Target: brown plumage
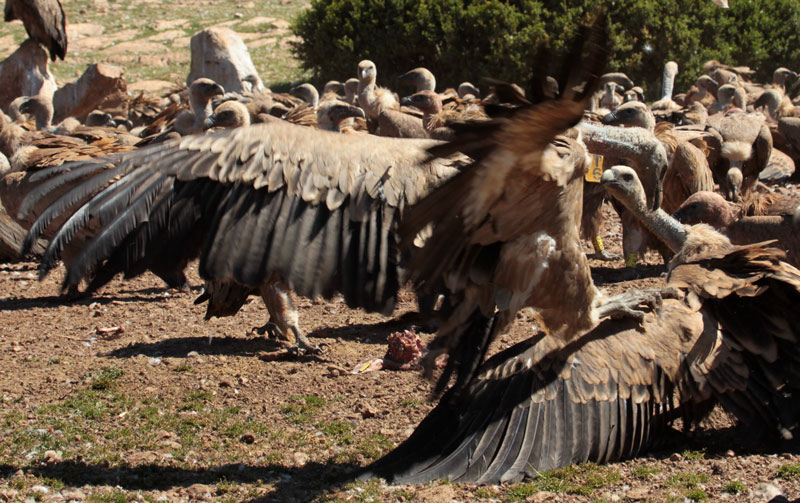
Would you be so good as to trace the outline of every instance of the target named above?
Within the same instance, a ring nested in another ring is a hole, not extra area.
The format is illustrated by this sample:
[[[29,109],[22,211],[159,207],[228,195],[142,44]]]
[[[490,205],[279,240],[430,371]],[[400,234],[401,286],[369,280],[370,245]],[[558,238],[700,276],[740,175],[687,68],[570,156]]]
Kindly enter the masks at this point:
[[[4,17],[6,22],[18,19],[22,21],[28,35],[31,39],[43,45],[48,49],[51,58],[54,62],[58,56],[62,61],[66,56],[68,42],[65,26],[66,20],[63,9],[59,0],[6,0],[5,4]]]
[[[686,224],[707,223],[727,236],[733,244],[741,245],[762,242],[772,240],[777,240],[776,246],[784,251],[788,262],[800,268],[800,236],[793,227],[792,222],[794,206],[786,209],[786,213],[775,215],[743,216],[729,203],[721,195],[711,192],[698,192],[686,200],[680,208],[674,213],[674,217]]]
[[[752,191],[758,179],[759,173],[766,167],[772,152],[772,136],[768,127],[764,122],[763,117],[753,114],[748,114],[740,111],[731,113],[721,117],[708,117],[708,125],[720,134],[723,141],[721,148],[720,157],[716,164],[710,166],[716,182],[719,183],[723,192],[727,192],[727,173],[732,168],[741,169],[743,180],[740,197],[747,197],[748,193]]]
[[[63,287],[71,289],[87,278],[89,291],[99,288],[120,272],[133,277],[148,268],[158,273],[180,273],[188,260],[200,256],[200,274],[206,281],[207,316],[235,314],[250,294],[260,294],[284,337],[293,337],[301,350],[314,348],[300,329],[287,290],[311,297],[343,293],[348,304],[389,314],[393,307],[397,290],[403,281],[394,229],[406,205],[414,202],[455,171],[456,160],[429,160],[425,150],[432,142],[336,134],[279,122],[255,125],[167,142],[105,159],[41,171],[35,177],[42,185],[28,195],[22,214],[69,180],[83,180],[72,189],[60,193],[32,227],[31,239],[46,231],[55,234],[41,264],[43,274],[52,268],[62,248],[93,214],[103,229],[68,267]],[[51,219],[71,219],[54,233]]]
[[[394,483],[418,483],[440,478],[461,482],[486,483],[510,482],[573,463],[611,461],[640,454],[664,439],[669,424],[679,416],[689,423],[700,419],[717,402],[754,431],[763,429],[790,439],[800,417],[800,411],[790,394],[800,387],[799,367],[800,324],[794,306],[800,301],[800,271],[780,261],[780,252],[756,246],[737,247],[708,227],[700,226],[686,231],[673,220],[665,237],[683,262],[674,262],[667,283],[678,298],[665,300],[658,309],[647,308],[640,323],[630,319],[608,319],[566,343],[541,332],[487,360],[464,387],[453,387],[403,444],[366,469],[361,478],[380,476]],[[650,211],[640,184],[633,212],[669,218],[662,210]],[[607,185],[624,176],[639,183],[634,170],[612,168],[602,175]],[[528,213],[516,222],[521,226],[542,215]],[[560,164],[552,175],[556,176],[570,164]],[[657,234],[659,222],[647,226]]]

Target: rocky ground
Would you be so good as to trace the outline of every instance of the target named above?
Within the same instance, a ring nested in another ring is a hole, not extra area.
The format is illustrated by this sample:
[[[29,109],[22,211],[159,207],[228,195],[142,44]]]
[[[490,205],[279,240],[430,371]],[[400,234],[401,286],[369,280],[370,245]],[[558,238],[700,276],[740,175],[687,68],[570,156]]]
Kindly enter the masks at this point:
[[[400,443],[434,405],[429,399],[431,385],[417,373],[384,371],[354,375],[350,371],[369,359],[384,356],[387,335],[411,323],[403,315],[414,309],[413,296],[405,291],[393,319],[349,309],[341,301],[319,302],[297,298],[302,324],[316,343],[328,345],[323,356],[265,362],[257,357],[278,347],[250,329],[263,324],[267,316],[261,302],[253,299],[235,318],[203,321],[204,307],[192,305],[201,285],[194,266],[190,272],[192,292],[168,291],[150,274],[129,282],[115,281],[94,298],[66,303],[59,298],[58,273],[39,283],[34,263],[0,264],[0,501],[280,501],[429,502],[608,501],[767,501],[780,491],[790,499],[800,497],[800,459],[792,445],[741,444],[728,418],[718,410],[691,436],[676,435],[668,447],[636,460],[604,466],[584,465],[546,473],[527,483],[503,486],[477,486],[446,483],[393,487],[376,482],[347,483],[347,475]],[[229,26],[244,36],[263,81],[270,86],[304,78],[298,62],[287,56],[292,37],[288,22],[308,2],[291,0],[229,2],[174,0],[64,0],[70,40],[68,59],[51,67],[62,85],[80,75],[87,63],[102,62],[124,66],[130,90],[158,91],[182,82],[188,72],[190,35],[215,23]],[[661,262],[653,255],[641,269],[642,279],[624,282],[620,263],[592,262],[596,281],[612,293],[661,283]],[[0,58],[9,55],[25,37],[21,24],[0,24]],[[529,336],[536,327],[531,319],[522,314],[513,329],[495,345],[499,350]],[[604,238],[613,250],[619,251],[619,226],[614,224]]]
[[[676,435],[667,447],[636,460],[604,466],[584,465],[546,473],[527,483],[502,486],[478,486],[447,483],[393,487],[376,482],[347,483],[347,474],[383,454],[405,438],[431,408],[429,383],[416,372],[383,371],[354,375],[350,371],[369,359],[384,356],[387,334],[408,326],[414,305],[412,294],[405,292],[393,319],[349,309],[341,301],[319,302],[296,298],[302,323],[315,343],[328,345],[323,356],[264,362],[258,355],[277,349],[276,343],[251,331],[267,319],[263,305],[255,298],[234,318],[203,321],[204,307],[192,305],[201,285],[194,266],[190,271],[192,292],[165,291],[156,277],[149,275],[130,281],[114,281],[94,298],[68,303],[59,299],[59,273],[39,282],[33,262],[0,265],[0,496],[0,501],[325,501],[506,502],[529,501],[769,501],[769,491],[780,491],[791,499],[800,496],[800,458],[790,446],[740,445],[728,418],[718,410],[691,436]],[[650,256],[639,280],[621,282],[621,263],[593,262],[596,281],[612,292],[662,283],[657,256]],[[495,344],[498,350],[529,336],[536,327],[530,318],[521,314],[512,331]],[[618,252],[618,224],[604,238]]]

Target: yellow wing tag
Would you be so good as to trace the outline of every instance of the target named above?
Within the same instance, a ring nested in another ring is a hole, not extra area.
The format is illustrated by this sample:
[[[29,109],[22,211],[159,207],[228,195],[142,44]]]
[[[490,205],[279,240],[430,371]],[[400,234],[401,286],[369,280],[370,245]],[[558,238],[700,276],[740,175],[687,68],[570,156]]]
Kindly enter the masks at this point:
[[[586,172],[585,177],[585,181],[592,183],[600,183],[603,172],[603,156],[596,154],[590,154],[592,159],[590,169]]]

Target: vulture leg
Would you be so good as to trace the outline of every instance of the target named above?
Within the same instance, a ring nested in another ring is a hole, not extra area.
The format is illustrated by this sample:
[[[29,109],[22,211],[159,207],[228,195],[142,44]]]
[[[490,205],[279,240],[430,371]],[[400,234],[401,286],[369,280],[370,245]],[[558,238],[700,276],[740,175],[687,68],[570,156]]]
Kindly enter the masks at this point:
[[[282,339],[290,342],[294,339],[293,349],[297,354],[316,353],[321,349],[309,341],[299,326],[299,317],[289,294],[276,283],[269,283],[261,287],[260,292],[271,318],[267,325],[272,324],[277,330],[278,336]]]
[[[649,310],[657,309],[660,307],[664,298],[678,298],[678,292],[672,289],[666,288],[664,289],[632,290],[606,299],[597,309],[598,319],[611,318],[632,318],[641,322],[644,318],[645,312],[637,308],[644,304],[652,309]]]

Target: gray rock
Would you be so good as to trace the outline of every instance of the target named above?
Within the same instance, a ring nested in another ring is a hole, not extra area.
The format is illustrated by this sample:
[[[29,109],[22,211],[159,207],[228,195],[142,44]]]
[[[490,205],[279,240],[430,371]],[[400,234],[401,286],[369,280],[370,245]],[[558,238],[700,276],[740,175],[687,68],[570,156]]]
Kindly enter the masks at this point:
[[[211,79],[223,87],[226,92],[238,92],[256,90],[263,90],[264,86],[254,66],[247,48],[241,37],[228,27],[210,27],[199,32],[191,38],[191,65],[190,72],[187,78],[187,85],[202,77]]]

